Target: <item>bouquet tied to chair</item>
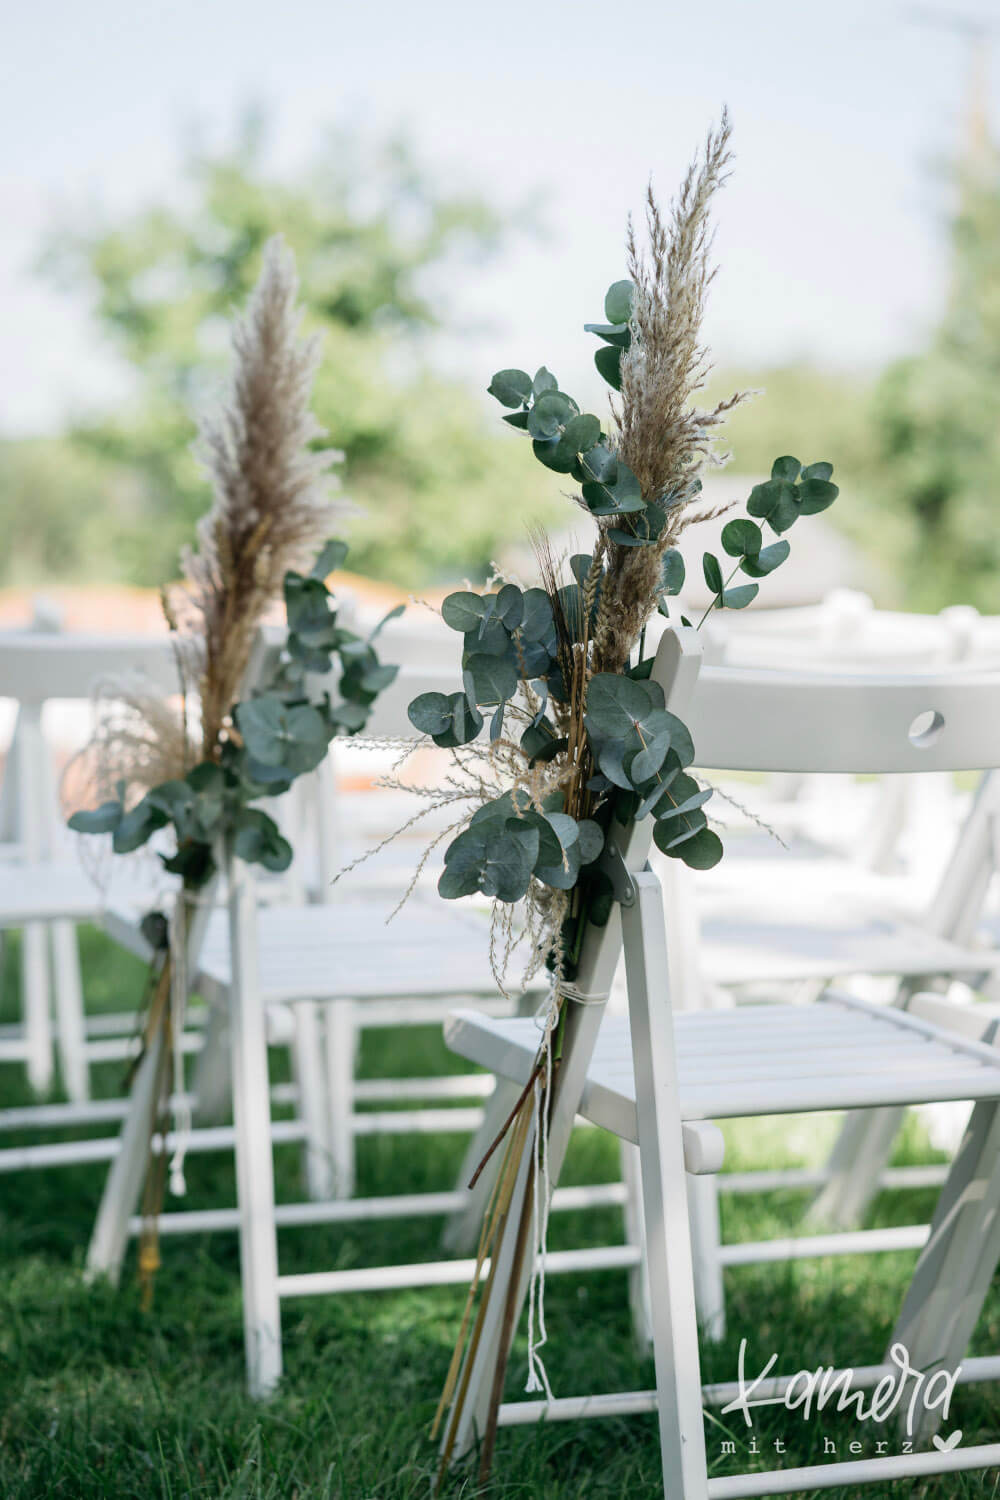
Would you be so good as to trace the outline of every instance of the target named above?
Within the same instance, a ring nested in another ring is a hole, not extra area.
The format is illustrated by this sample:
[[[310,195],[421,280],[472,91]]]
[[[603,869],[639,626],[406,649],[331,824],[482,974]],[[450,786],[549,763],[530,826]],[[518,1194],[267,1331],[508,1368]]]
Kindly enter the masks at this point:
[[[705,410],[694,403],[710,367],[700,330],[712,275],[709,206],[728,173],[730,126],[726,114],[690,168],[666,216],[648,192],[645,247],[629,224],[626,277],[608,289],[602,322],[584,326],[601,341],[594,364],[612,390],[609,421],[581,409],[547,368],[499,370],[487,388],[505,410],[503,422],[526,436],[536,460],[574,487],[572,502],[594,527],[590,550],[559,556],[545,533],[533,537],[541,583],[529,588],[497,573],[485,591],[452,592],[440,606],[444,622],[461,637],[461,687],[452,693],[426,692],[409,704],[409,718],[425,740],[450,752],[451,768],[438,787],[423,790],[430,807],[453,809],[456,818],[430,847],[451,834],[437,890],[448,900],[478,894],[492,901],[491,961],[501,989],[522,925],[532,944],[527,979],[547,968],[550,982],[534,1067],[512,1111],[473,1178],[502,1146],[502,1161],[483,1224],[478,1261],[435,1428],[457,1391],[443,1451],[446,1464],[462,1406],[461,1357],[483,1324],[490,1283],[473,1318],[476,1291],[486,1259],[498,1246],[524,1153],[533,1152],[534,1191],[526,1193],[516,1255],[544,1256],[547,1211],[546,1126],[569,1006],[607,998],[581,994],[575,984],[585,931],[607,923],[616,897],[610,829],[652,817],[654,843],[664,855],[701,871],[718,863],[724,848],[705,808],[714,791],[695,777],[696,746],[654,680],[646,633],[657,615],[691,625],[672,602],[685,586],[685,564],[677,543],[688,526],[723,514],[700,501],[704,466],[724,463],[714,440],[728,413],[750,393],[738,393]],[[697,625],[713,610],[742,610],[790,553],[785,535],[799,518],[827,510],[838,494],[830,464],[782,456],[721,533],[722,558],[706,551],[702,570],[711,599]],[[544,1342],[544,1317],[532,1295],[528,1389],[550,1392],[538,1350]],[[482,1475],[488,1472],[503,1370],[498,1371],[490,1430],[483,1436]]]
[[[100,805],[72,813],[68,825],[81,834],[109,835],[113,854],[128,855],[154,840],[167,842],[156,858],[181,885],[169,920],[160,910],[147,913],[140,927],[153,954],[138,1066],[157,1047],[154,1123],[169,1118],[169,1092],[185,1093],[181,1042],[188,989],[191,927],[213,902],[215,879],[226,854],[279,874],[291,864],[294,850],[277,823],[259,804],[287,793],[297,779],[319,767],[334,737],[362,730],[378,694],[392,682],[399,668],[380,662],[373,642],[384,621],[365,640],[339,623],[336,602],[326,580],[348,556],[343,540],[323,540],[347,509],[330,466],[343,456],[318,443],[325,435],[309,408],[319,357],[318,337],[302,338],[295,259],[277,236],[265,246],[260,280],[233,331],[234,366],[227,400],[202,422],[199,454],[213,484],[213,504],[198,526],[197,545],[181,555],[182,581],[160,591],[177,667],[178,691],[171,699],[142,678],[100,685],[95,730],[81,757],[88,799]],[[164,1147],[151,1158],[144,1191],[140,1273],[148,1298],[158,1261],[156,1226],[167,1171]],[[262,677],[252,666],[261,624],[277,599],[283,599],[288,629]],[[183,1192],[183,1147],[173,1156],[172,1187]],[[334,669],[340,666],[336,697],[314,685]]]

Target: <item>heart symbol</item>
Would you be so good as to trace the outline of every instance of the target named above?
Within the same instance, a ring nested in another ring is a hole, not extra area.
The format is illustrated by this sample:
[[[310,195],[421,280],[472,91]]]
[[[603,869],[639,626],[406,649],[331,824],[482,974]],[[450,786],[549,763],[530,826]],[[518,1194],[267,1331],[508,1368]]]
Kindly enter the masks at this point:
[[[963,1434],[960,1429],[951,1433],[949,1437],[945,1440],[935,1434],[933,1437],[933,1443],[936,1449],[943,1453],[949,1452],[956,1448],[961,1441]]]

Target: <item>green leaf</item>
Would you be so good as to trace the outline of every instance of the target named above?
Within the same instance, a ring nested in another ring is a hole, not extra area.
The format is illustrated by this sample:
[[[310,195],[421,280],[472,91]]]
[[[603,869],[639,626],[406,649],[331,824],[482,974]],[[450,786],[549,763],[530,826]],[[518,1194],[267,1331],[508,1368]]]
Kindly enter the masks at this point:
[[[556,643],[555,628],[551,602],[545,590],[536,587],[526,590],[523,596],[523,614],[519,628],[522,639],[531,642],[543,642],[555,648]]]
[[[598,823],[591,819],[584,819],[578,823],[578,843],[581,865],[586,866],[598,858],[603,851],[605,839],[604,832]]]
[[[507,902],[515,902],[525,894],[537,859],[540,840],[538,828],[509,815],[503,822],[491,821],[466,829],[452,842],[445,854],[445,869],[438,883],[439,893],[446,899],[454,899],[479,891],[488,896]]]
[[[442,618],[450,628],[463,633],[479,629],[486,607],[484,599],[476,593],[460,591],[448,595],[444,600],[441,607]]]
[[[657,693],[662,704],[662,692],[651,683],[636,681],[623,675],[610,674],[595,674],[588,685],[586,697],[586,715],[588,730],[592,729],[599,737],[623,740],[658,707]]]
[[[215,873],[216,867],[210,844],[199,842],[191,842],[179,848],[176,854],[170,857],[159,855],[165,869],[171,873],[181,876],[186,888],[195,889],[203,887]]]
[[[706,552],[703,557],[703,573],[706,584],[713,595],[719,595],[723,589],[723,578],[719,562],[713,554]]]
[[[487,389],[502,405],[514,409],[530,400],[532,393],[532,379],[526,372],[518,369],[508,369],[495,373]]]
[[[567,474],[571,472],[575,461],[575,455],[564,448],[561,436],[554,436],[549,438],[532,440],[532,449],[534,457],[546,467],[556,473]]]
[[[619,350],[613,347],[606,345],[596,351],[594,357],[594,363],[599,373],[605,381],[617,391],[621,391],[621,379],[620,368],[621,354]]]
[[[341,568],[348,554],[349,549],[347,544],[339,539],[330,539],[324,545],[317,557],[311,570],[310,577],[323,581],[332,573]]]
[[[747,502],[747,511],[753,516],[766,519],[774,531],[778,533],[788,530],[800,514],[795,485],[784,480],[772,480],[754,487]]]
[[[547,392],[558,390],[558,383],[555,376],[543,365],[537,370],[532,383],[533,394],[537,398]]]
[[[606,925],[610,917],[614,904],[614,893],[610,879],[603,871],[597,870],[588,878],[588,901],[586,913],[588,921],[596,927],[602,927]]]
[[[432,736],[443,734],[452,727],[453,706],[449,697],[440,692],[427,692],[412,700],[408,707],[408,719],[419,732]]]
[[[679,595],[684,586],[686,573],[684,558],[679,550],[675,548],[670,548],[663,554],[661,569],[661,581],[660,586],[661,592],[671,596]]]
[[[502,416],[502,420],[506,423],[515,428],[521,430],[526,430],[528,422],[528,413],[526,409]]]
[[[812,478],[803,481],[799,488],[800,500],[800,514],[805,515],[817,514],[827,509],[836,499],[839,493],[839,486],[822,479]]]
[[[813,480],[828,481],[832,478],[833,466],[830,462],[821,461],[807,466],[802,469],[801,477],[802,481]]]
[[[760,552],[763,542],[763,536],[759,527],[752,521],[741,518],[733,520],[726,524],[721,533],[721,539],[724,550],[732,557],[754,557]]]
[[[505,584],[497,593],[494,614],[508,631],[514,631],[521,623],[524,612],[524,596],[520,588],[513,584]]]
[[[113,833],[112,849],[115,853],[122,854],[132,852],[145,844],[153,833],[166,826],[168,819],[165,813],[150,804],[148,798],[144,798],[139,804],[123,815]]]
[[[350,734],[356,733],[365,726],[368,718],[368,709],[366,705],[353,702],[342,702],[331,708],[329,712],[329,718],[333,726],[344,729]]]
[[[604,443],[599,443],[581,454],[580,462],[584,473],[584,478],[599,483],[614,485],[617,478],[617,459]]]
[[[704,827],[691,839],[682,844],[678,850],[678,857],[690,868],[697,870],[708,870],[717,865],[723,856],[724,850],[720,837],[712,830]]]
[[[400,669],[398,665],[392,664],[379,664],[368,668],[363,672],[360,680],[363,691],[373,696],[383,691],[395,681]]]
[[[324,718],[313,705],[303,704],[289,708],[273,695],[264,695],[237,706],[235,712],[236,723],[250,754],[264,765],[285,766],[296,775],[315,768],[324,757],[329,742]]]
[[[559,435],[561,427],[579,412],[576,405],[566,394],[554,389],[547,389],[537,396],[528,415],[528,430],[532,437],[538,439],[550,439]]]
[[[599,419],[593,415],[581,413],[571,418],[566,424],[558,445],[561,452],[560,457],[571,465],[578,454],[585,453],[600,442],[601,430]]]
[[[762,578],[771,573],[786,560],[790,552],[790,545],[788,541],[782,540],[763,548],[755,558],[745,558],[741,564],[741,570],[752,578]]]
[[[582,487],[583,498],[593,515],[616,515],[640,512],[645,507],[637,478],[628,466],[619,460],[616,464],[615,481],[586,481]]]
[[[76,811],[68,820],[68,827],[73,831],[86,834],[98,834],[113,833],[118,826],[123,816],[123,806],[118,800],[104,802],[96,809]]]
[[[654,738],[634,756],[628,768],[629,777],[633,785],[641,785],[653,778],[661,768],[671,744],[669,730]]]
[[[273,872],[281,872],[288,868],[293,856],[292,846],[281,834],[275,822],[262,811],[255,809],[245,809],[240,815],[235,826],[233,845],[234,853],[247,863],[256,863]]]
[[[294,572],[287,572],[284,578],[283,589],[289,629],[297,634],[308,647],[332,646],[336,643],[336,614],[331,609],[331,597],[324,582],[316,576],[305,577]]]
[[[519,673],[511,661],[495,656],[475,652],[468,659],[465,666],[472,679],[476,705],[490,706],[506,701],[516,692],[519,681]]]
[[[625,279],[613,283],[606,293],[604,310],[609,323],[616,324],[628,323],[631,318],[634,294],[634,287],[631,280]]]
[[[795,483],[799,477],[801,466],[798,460],[791,456],[784,456],[775,460],[772,466],[771,480],[781,480]]]
[[[584,331],[595,334],[608,344],[620,349],[626,349],[630,346],[631,338],[629,323],[609,324],[588,323],[584,325]]]
[[[721,602],[724,608],[739,610],[749,605],[757,595],[759,591],[759,585],[755,583],[725,589],[722,595]]]

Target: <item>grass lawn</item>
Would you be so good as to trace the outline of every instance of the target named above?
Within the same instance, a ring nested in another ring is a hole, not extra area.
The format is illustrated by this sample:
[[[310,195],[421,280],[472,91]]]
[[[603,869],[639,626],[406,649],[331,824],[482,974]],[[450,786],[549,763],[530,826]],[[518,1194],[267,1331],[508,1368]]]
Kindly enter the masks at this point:
[[[126,1500],[230,1500],[405,1500],[427,1496],[435,1458],[427,1431],[452,1348],[464,1293],[458,1287],[288,1301],[283,1305],[285,1377],[273,1401],[257,1407],[244,1396],[238,1252],[233,1234],[166,1241],[152,1314],[140,1311],[132,1252],[120,1291],[82,1285],[81,1266],[105,1171],[86,1167],[0,1176],[0,1497],[4,1500]],[[740,1338],[750,1342],[748,1369],[757,1372],[774,1351],[779,1372],[830,1364],[878,1362],[915,1260],[912,1253],[738,1269],[727,1273],[729,1333],[723,1345],[703,1350],[705,1380],[735,1380]],[[546,1500],[660,1496],[660,1464],[653,1417],[510,1430],[500,1435],[494,1478],[484,1491],[466,1473],[446,1485],[446,1496],[542,1497]],[[621,1272],[549,1280],[547,1368],[556,1394],[649,1387],[653,1369],[633,1352]],[[852,1440],[868,1455],[893,1432],[826,1414],[811,1420],[774,1410],[755,1412],[756,1459],[740,1414],[708,1417],[706,1432],[714,1472],[821,1462],[826,1438],[848,1459]],[[281,1232],[280,1257],[283,1272],[438,1257],[439,1220]],[[361,1139],[359,1191],[368,1195],[449,1187],[461,1156],[463,1137]],[[790,1139],[765,1122],[734,1145],[730,1167],[816,1160],[831,1137],[832,1121],[798,1120]],[[368,1034],[362,1068],[370,1076],[444,1071],[450,1060],[432,1030]],[[82,949],[90,1008],[120,1008],[141,994],[142,968],[87,931]],[[744,1240],[791,1232],[804,1203],[800,1194],[723,1200],[725,1238]],[[998,1439],[1000,1406],[996,1387],[958,1388],[948,1429],[963,1428],[963,1446]],[[187,1208],[235,1202],[229,1157],[189,1157]],[[1000,1496],[1000,1477],[994,1472],[904,1483],[877,1493],[930,1499]],[[554,1217],[552,1247],[621,1241],[620,1214],[609,1210]],[[578,1132],[565,1181],[603,1181],[617,1175],[617,1146],[596,1132]],[[933,1193],[883,1195],[871,1222],[914,1224],[930,1214]],[[284,1147],[276,1153],[278,1193],[286,1201],[300,1198],[298,1151]],[[993,1294],[972,1352],[1000,1349],[1000,1297]],[[15,1015],[16,943],[5,946],[2,1019]],[[17,1069],[0,1069],[2,1103],[27,1102]],[[914,1126],[901,1146],[897,1161],[928,1160],[927,1146]],[[507,1399],[516,1399],[525,1378],[523,1335],[512,1358]],[[121,1074],[109,1068],[101,1081],[111,1093]],[[877,1491],[824,1491],[842,1500]],[[8,1135],[0,1147],[41,1138]],[[736,1458],[721,1456],[725,1441],[736,1442]]]

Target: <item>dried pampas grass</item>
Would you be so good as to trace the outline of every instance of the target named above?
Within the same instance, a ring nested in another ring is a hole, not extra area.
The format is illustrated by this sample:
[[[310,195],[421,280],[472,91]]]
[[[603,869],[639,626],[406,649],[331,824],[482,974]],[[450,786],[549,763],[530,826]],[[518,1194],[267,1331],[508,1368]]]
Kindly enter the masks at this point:
[[[704,464],[725,462],[714,450],[715,429],[749,393],[736,393],[710,410],[701,409],[693,402],[711,367],[701,331],[707,293],[714,276],[710,214],[714,196],[725,182],[731,158],[729,116],[724,109],[718,129],[709,132],[702,151],[692,164],[665,218],[650,187],[646,199],[647,246],[641,249],[630,219],[627,240],[627,268],[634,287],[630,346],[621,359],[621,397],[612,404],[615,450],[637,477],[643,499],[665,509],[668,520],[656,546],[623,548],[610,541],[605,601],[610,629],[601,632],[598,671],[621,671],[659,599],[662,556],[689,523],[709,517],[710,512],[693,513],[692,504],[699,492],[698,476]]]
[[[214,501],[198,528],[197,547],[182,556],[184,584],[171,592],[171,606],[184,637],[195,637],[198,652],[192,652],[202,712],[203,755],[215,756],[225,718],[239,693],[257,624],[273,599],[279,595],[285,571],[306,565],[347,506],[335,496],[337,481],[328,471],[343,455],[315,445],[325,434],[310,410],[312,385],[319,360],[319,337],[301,338],[295,261],[279,235],[265,246],[261,275],[244,315],[236,320],[233,332],[234,365],[228,397],[218,412],[202,421],[197,450],[213,483]]]

